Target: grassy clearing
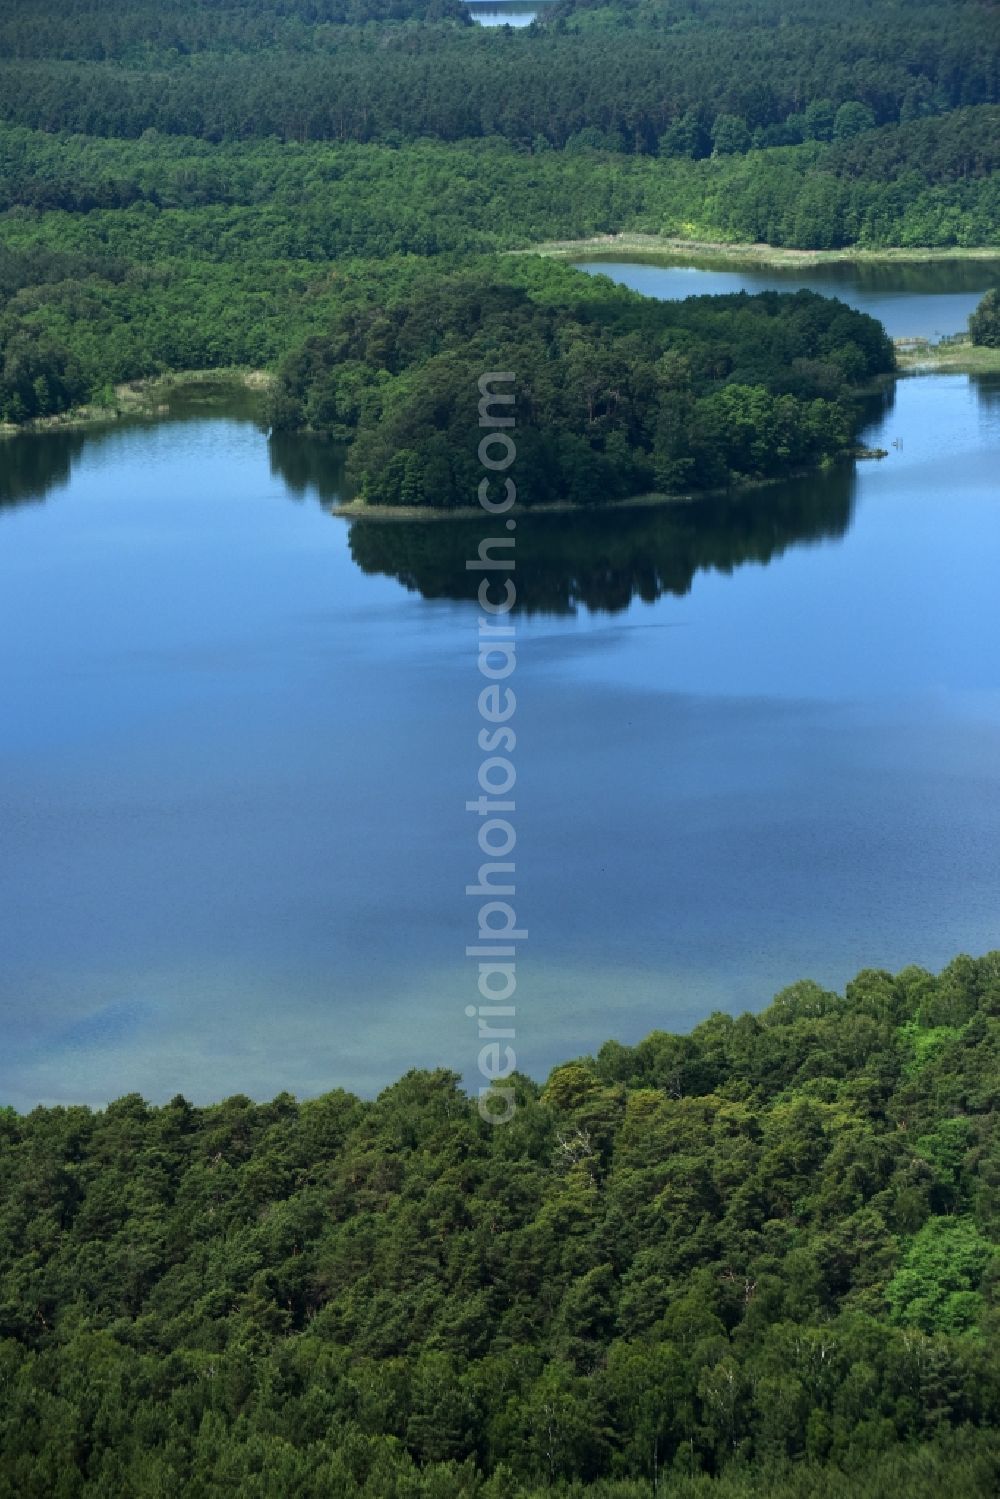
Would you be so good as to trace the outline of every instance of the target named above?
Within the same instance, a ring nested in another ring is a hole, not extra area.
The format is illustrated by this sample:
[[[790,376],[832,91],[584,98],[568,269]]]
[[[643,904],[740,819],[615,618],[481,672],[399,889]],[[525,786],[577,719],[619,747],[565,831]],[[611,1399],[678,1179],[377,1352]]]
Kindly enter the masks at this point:
[[[1000,246],[969,248],[890,248],[870,250],[853,247],[835,250],[801,250],[761,244],[715,242],[633,233],[598,235],[587,239],[546,241],[526,251],[510,253],[533,253],[556,258],[575,259],[580,257],[618,259],[623,255],[666,263],[710,266],[753,264],[789,268],[838,263],[924,263],[963,260],[1000,262]]]
[[[905,343],[896,347],[897,364],[902,373],[916,374],[933,373],[978,374],[1000,374],[1000,349],[973,345],[967,336],[960,336],[937,343]]]

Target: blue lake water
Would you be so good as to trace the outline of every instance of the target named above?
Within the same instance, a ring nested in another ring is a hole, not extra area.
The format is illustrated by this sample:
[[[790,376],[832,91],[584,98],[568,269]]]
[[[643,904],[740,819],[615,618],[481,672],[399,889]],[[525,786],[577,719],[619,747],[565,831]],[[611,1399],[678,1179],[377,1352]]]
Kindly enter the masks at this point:
[[[837,297],[881,320],[892,338],[924,337],[933,341],[966,330],[969,316],[987,290],[1000,283],[1000,260],[909,263],[834,262],[802,268],[656,264],[600,257],[575,262],[578,268],[593,274],[603,274],[648,296],[671,300],[697,295],[796,290],[804,286],[822,295]]]
[[[348,523],[327,513],[336,475],[308,444],[274,446],[251,421],[205,415],[100,433],[23,438],[0,450],[0,904],[0,1102],[101,1101],[134,1088],[152,1098],[378,1088],[412,1066],[450,1065],[472,1079],[478,1042],[464,1007],[475,999],[475,972],[464,956],[477,904],[462,893],[480,861],[466,799],[478,793],[476,610],[466,597],[469,532],[454,522]],[[518,1061],[533,1075],[612,1036],[632,1042],[655,1027],[684,1028],[714,1008],[753,1008],[802,975],[839,986],[863,965],[943,964],[959,950],[981,952],[1000,942],[1000,500],[1000,381],[939,376],[905,380],[867,438],[891,449],[888,459],[738,499],[624,514],[525,518],[517,540],[527,610],[518,617],[518,911],[529,932],[519,967]]]
[[[540,5],[543,6],[551,0],[532,0],[532,3],[524,3],[524,0],[466,0],[470,15],[478,24],[489,27],[508,25],[515,28],[527,27],[538,14]]]

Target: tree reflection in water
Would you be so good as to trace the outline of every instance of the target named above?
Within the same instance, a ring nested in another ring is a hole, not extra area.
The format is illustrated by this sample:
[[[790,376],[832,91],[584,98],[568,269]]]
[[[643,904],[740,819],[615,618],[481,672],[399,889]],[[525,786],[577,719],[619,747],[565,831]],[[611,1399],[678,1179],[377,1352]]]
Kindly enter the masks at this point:
[[[592,612],[614,613],[626,610],[635,598],[650,603],[664,594],[686,595],[697,572],[707,570],[730,572],[747,563],[768,564],[791,547],[844,537],[853,519],[856,481],[852,468],[846,465],[832,472],[731,497],[714,497],[661,506],[524,515],[519,518],[516,580],[519,610],[528,613],[570,614],[582,607]],[[484,532],[481,520],[355,520],[349,538],[352,557],[363,572],[387,574],[428,599],[474,600],[481,575],[465,570],[465,558],[475,555]]]

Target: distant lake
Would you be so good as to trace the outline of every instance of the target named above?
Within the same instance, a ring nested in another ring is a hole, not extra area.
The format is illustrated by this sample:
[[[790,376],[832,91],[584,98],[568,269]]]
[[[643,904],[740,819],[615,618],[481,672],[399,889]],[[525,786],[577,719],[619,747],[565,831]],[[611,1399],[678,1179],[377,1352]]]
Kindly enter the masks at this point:
[[[540,11],[550,0],[529,0],[526,4],[519,0],[465,0],[470,14],[478,24],[485,26],[496,26],[507,25],[516,28],[528,26]]]
[[[304,438],[270,443],[248,413],[185,407],[163,423],[21,438],[0,447],[0,903],[0,1102],[101,1101],[134,1088],[153,1098],[377,1089],[411,1066],[475,1068],[474,973],[463,956],[475,904],[462,893],[479,861],[467,799],[476,794],[476,619],[463,561],[482,530],[455,521],[346,522],[328,514],[339,487],[337,454]],[[940,964],[1000,944],[1000,496],[1000,380],[937,376],[901,380],[865,435],[890,457],[748,495],[651,510],[521,518],[518,531],[518,908],[529,935],[520,966],[518,1056],[532,1074],[614,1037],[633,1042],[654,1027],[685,1028],[714,1009],[757,1007],[799,976],[838,987],[863,965]],[[917,333],[924,291],[898,315]]]
[[[590,257],[574,262],[582,271],[605,275],[644,294],[666,300],[737,292],[792,291],[804,286],[823,295],[836,297],[881,320],[893,338],[922,337],[933,340],[966,330],[969,316],[987,289],[1000,283],[1000,258],[994,261],[937,261],[924,264],[908,263],[837,262],[804,268],[740,267],[725,268],[715,265],[667,265]]]

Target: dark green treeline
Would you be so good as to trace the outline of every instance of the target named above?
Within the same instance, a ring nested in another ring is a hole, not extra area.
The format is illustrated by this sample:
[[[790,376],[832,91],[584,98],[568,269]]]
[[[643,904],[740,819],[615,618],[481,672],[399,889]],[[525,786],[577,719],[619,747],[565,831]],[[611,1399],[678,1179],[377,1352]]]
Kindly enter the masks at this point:
[[[179,1097],[157,1109],[130,1095],[97,1114],[77,1107],[0,1112],[0,1494],[21,1499],[108,1495],[370,1496],[379,1499],[556,1493],[636,1499],[654,1491],[685,1496],[980,1496],[995,1492],[1000,1470],[997,1286],[1000,1269],[1000,956],[956,959],[943,973],[864,971],[842,997],[805,982],[788,989],[759,1015],[714,1015],[685,1036],[662,1034],[557,1067],[543,1086],[520,1080],[520,1108],[509,1126],[490,1128],[450,1074],[413,1072],[368,1103],[340,1091],[301,1104],[285,1094],[262,1106],[240,1096],[200,1109]]]

